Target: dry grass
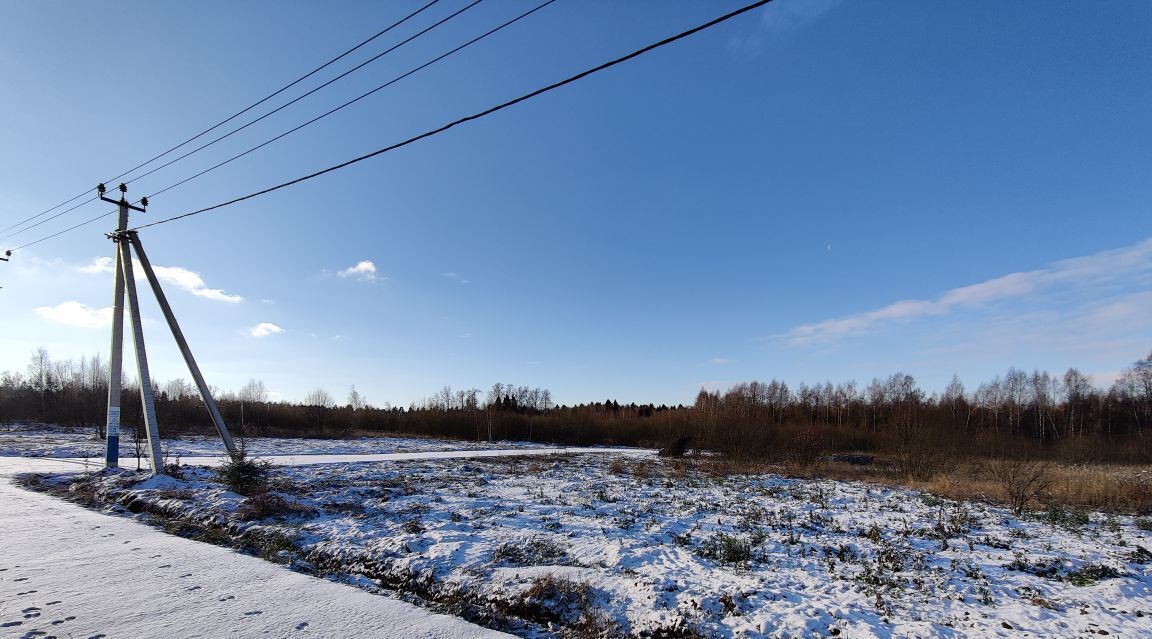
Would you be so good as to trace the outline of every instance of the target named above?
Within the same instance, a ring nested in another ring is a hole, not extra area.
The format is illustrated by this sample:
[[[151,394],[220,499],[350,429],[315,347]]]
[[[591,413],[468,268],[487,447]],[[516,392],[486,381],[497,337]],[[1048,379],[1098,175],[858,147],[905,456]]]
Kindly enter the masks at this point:
[[[769,472],[846,481],[858,481],[910,488],[957,500],[985,501],[1012,507],[1013,500],[1002,473],[997,473],[997,466],[1004,464],[1000,460],[984,459],[954,463],[946,472],[940,472],[927,479],[910,479],[900,472],[892,461],[881,458],[871,465],[855,465],[824,460],[801,468],[762,461],[718,458],[700,462],[701,469],[709,475],[720,476]],[[1143,515],[1152,514],[1152,470],[1148,466],[1116,464],[1065,464],[1052,462],[1046,465],[1047,486],[1027,501],[1029,505]]]

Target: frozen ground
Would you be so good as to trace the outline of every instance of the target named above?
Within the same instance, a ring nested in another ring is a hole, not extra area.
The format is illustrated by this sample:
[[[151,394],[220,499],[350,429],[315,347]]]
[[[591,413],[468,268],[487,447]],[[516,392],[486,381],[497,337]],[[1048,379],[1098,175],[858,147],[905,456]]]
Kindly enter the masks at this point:
[[[1149,637],[1152,633],[1152,539],[1147,520],[1058,512],[1022,518],[988,505],[948,502],[910,491],[839,482],[795,480],[768,475],[712,478],[682,462],[667,462],[639,450],[629,454],[513,458],[439,459],[275,467],[267,495],[244,498],[224,488],[210,469],[189,467],[180,478],[146,478],[131,472],[93,475],[73,486],[76,493],[95,496],[112,511],[174,522],[267,546],[270,559],[375,590],[398,591],[413,600],[528,636],[560,636],[562,627],[633,636],[800,637]],[[48,484],[70,478],[46,477]]]
[[[342,440],[284,438],[247,438],[244,442],[247,451],[256,456],[334,455],[349,454],[386,454],[402,452],[411,452],[509,449],[514,448],[537,448],[546,446],[522,442],[477,442],[391,437],[373,437]],[[10,456],[103,459],[105,442],[94,435],[90,429],[77,430],[45,425],[10,424],[0,424],[0,456]],[[163,439],[163,448],[171,459],[178,457],[222,456],[225,449],[217,436],[187,436],[176,439]],[[134,445],[130,437],[126,436],[120,440],[120,457],[132,457],[131,467],[135,467]]]
[[[130,519],[109,516],[42,494],[24,490],[10,483],[15,473],[69,471],[77,465],[58,461],[0,458],[0,541],[0,638],[66,637],[104,639],[159,637],[171,638],[270,637],[343,637],[486,638],[504,635],[392,599],[287,570],[263,560],[167,534]]]

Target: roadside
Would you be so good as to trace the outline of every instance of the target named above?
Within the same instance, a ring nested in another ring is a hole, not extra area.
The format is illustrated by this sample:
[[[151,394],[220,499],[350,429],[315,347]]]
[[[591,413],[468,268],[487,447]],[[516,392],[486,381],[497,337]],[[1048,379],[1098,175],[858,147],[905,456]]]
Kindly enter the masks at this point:
[[[77,465],[61,461],[0,458],[0,538],[6,542],[0,563],[0,637],[64,636],[114,639],[121,637],[222,637],[227,636],[472,638],[509,637],[449,616],[436,614],[409,604],[303,574],[223,548],[175,537],[130,519],[107,516],[43,494],[27,491],[12,484],[13,475],[28,472],[67,472]]]

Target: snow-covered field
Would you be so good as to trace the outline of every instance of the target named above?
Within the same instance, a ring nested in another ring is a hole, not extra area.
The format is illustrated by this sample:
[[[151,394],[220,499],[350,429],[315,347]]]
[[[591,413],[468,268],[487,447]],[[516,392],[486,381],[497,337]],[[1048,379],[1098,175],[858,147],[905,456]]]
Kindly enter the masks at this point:
[[[915,492],[842,482],[787,479],[771,475],[709,477],[686,462],[666,461],[639,450],[631,454],[416,460],[275,467],[265,496],[243,497],[224,488],[210,468],[186,467],[181,478],[150,478],[131,472],[93,474],[74,484],[74,493],[93,495],[112,512],[163,521],[172,530],[245,546],[277,562],[373,590],[395,591],[414,601],[525,636],[563,636],[565,628],[577,628],[585,636],[852,637],[1152,637],[1152,534],[1148,520],[1062,512],[1019,518],[1002,509],[980,504],[948,502]],[[52,475],[44,481],[61,485],[76,475]]]
[[[474,450],[502,450],[511,448],[542,447],[546,445],[521,442],[480,442],[392,437],[369,437],[337,440],[286,438],[252,438],[243,441],[246,451],[256,456],[334,455],[339,454],[384,454],[414,452]],[[42,425],[0,424],[0,456],[14,456],[91,459],[100,461],[105,455],[105,443],[88,429],[76,430]],[[163,440],[162,447],[170,459],[189,457],[224,456],[224,449],[219,437],[191,435],[179,438]],[[120,456],[126,458],[134,457],[134,446],[129,437],[120,440]]]

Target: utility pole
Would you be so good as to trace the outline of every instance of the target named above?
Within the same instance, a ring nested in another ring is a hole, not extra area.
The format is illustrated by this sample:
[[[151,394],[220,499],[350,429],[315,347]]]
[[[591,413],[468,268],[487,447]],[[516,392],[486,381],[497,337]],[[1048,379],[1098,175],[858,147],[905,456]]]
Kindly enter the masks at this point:
[[[122,370],[124,279],[122,265],[122,255],[117,237],[111,236],[116,245],[114,281],[114,295],[112,325],[112,337],[109,367],[109,383],[106,431],[106,468],[118,468]],[[129,209],[132,208],[125,199],[126,185],[120,185],[122,195],[118,202],[104,196],[106,189],[104,184],[98,184],[97,191],[100,199],[116,204],[120,207],[116,234],[124,232],[127,227]]]
[[[128,231],[126,235],[137,255],[151,287],[189,370],[199,391],[216,429],[230,455],[235,458],[238,452],[217,405],[182,332],[144,250],[138,235],[135,231]]]
[[[127,293],[139,379],[142,406],[148,441],[149,458],[154,475],[164,473],[153,390],[148,365],[132,258],[134,250],[142,268],[199,391],[215,427],[231,458],[236,459],[239,453],[174,315],[136,232],[127,229],[129,210],[145,212],[148,198],[141,198],[141,208],[129,204],[124,196],[128,188],[123,183],[118,186],[122,197],[117,201],[104,196],[106,189],[102,183],[97,188],[100,199],[119,205],[119,221],[116,231],[107,235],[117,244],[113,317],[112,344],[108,406],[106,467],[118,467],[123,338],[124,297]]]

